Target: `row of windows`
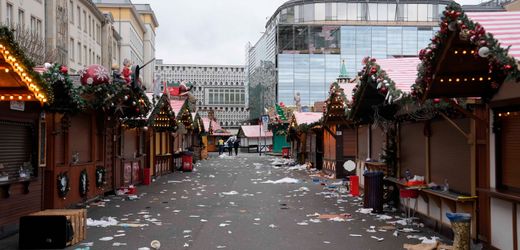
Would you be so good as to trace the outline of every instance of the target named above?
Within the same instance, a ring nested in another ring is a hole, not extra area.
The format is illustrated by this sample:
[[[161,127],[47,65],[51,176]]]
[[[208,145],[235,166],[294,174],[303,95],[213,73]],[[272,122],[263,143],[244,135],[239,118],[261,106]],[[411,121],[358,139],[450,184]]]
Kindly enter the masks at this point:
[[[207,81],[202,82],[194,81],[187,81],[194,85],[199,86],[199,85],[206,86],[244,86],[244,82],[242,81],[238,82],[222,81],[216,82],[218,81],[211,81],[207,82]],[[164,79],[166,82],[171,83],[176,82],[180,82],[184,81],[184,79],[176,80],[170,80],[171,78],[169,79]]]
[[[202,106],[201,105],[200,110],[204,112],[207,110],[217,110],[231,112],[236,112],[240,111],[242,112],[247,111],[246,108],[242,107],[212,107]],[[235,114],[241,116],[239,115],[243,115],[246,113],[233,113]]]
[[[244,104],[245,102],[245,90],[233,89],[209,89],[208,92],[208,102],[206,102],[210,105],[220,104],[221,105],[240,104]]]
[[[162,73],[158,73],[164,78],[171,79],[185,79],[191,81],[206,81],[210,80],[217,81],[241,81],[245,80],[245,75],[230,75],[232,76],[226,75],[194,75],[180,74],[176,74],[161,72]]]
[[[223,67],[213,67],[193,66],[156,66],[156,70],[166,70],[181,71],[185,71],[206,72],[212,72],[210,71],[216,72],[220,72],[224,71],[229,72],[244,72],[244,68]]]
[[[31,15],[30,20],[30,24],[29,28],[32,33],[35,34],[40,37],[43,37],[43,33],[42,20],[36,17]],[[6,3],[6,24],[9,25],[15,25],[14,7],[11,3]],[[26,11],[22,9],[18,9],[18,19],[17,25],[18,25],[24,29],[26,28],[25,12]]]
[[[76,14],[74,11],[74,1],[70,0],[68,8],[68,18],[70,23],[72,24],[76,23],[79,30],[82,30],[98,43],[101,43],[101,24],[96,21],[95,17],[88,14],[86,9],[82,10],[81,6],[78,4],[76,4]]]
[[[81,42],[77,42],[77,46],[75,46],[75,42],[74,38],[70,38],[69,45],[69,50],[68,52],[70,60],[73,61],[77,62],[78,64],[86,66],[86,65],[97,64],[101,64],[101,56],[95,53],[95,51],[90,48],[87,48],[87,45],[82,45],[82,43]]]
[[[319,21],[334,21],[338,20],[345,21],[436,21],[439,20],[440,14],[445,7],[443,4],[419,4],[413,3],[409,4],[383,3],[315,3],[292,6],[281,10],[275,19],[275,23],[295,23]]]

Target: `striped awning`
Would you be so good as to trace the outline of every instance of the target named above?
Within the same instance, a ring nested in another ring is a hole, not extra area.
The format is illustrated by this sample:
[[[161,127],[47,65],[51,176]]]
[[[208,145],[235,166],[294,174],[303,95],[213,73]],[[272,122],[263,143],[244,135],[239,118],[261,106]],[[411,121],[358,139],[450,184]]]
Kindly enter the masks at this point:
[[[520,60],[520,11],[515,11],[511,12],[470,12],[466,13],[468,17],[472,20],[481,24],[487,32],[492,34],[496,40],[500,43],[502,47],[506,47],[511,46],[508,54],[514,57],[517,61]]]
[[[381,69],[385,71],[390,79],[394,81],[396,85],[396,88],[406,93],[411,92],[411,86],[414,84],[417,77],[417,66],[419,65],[420,61],[418,57],[411,57],[409,58],[401,58],[381,59],[377,59],[376,63],[380,65]]]

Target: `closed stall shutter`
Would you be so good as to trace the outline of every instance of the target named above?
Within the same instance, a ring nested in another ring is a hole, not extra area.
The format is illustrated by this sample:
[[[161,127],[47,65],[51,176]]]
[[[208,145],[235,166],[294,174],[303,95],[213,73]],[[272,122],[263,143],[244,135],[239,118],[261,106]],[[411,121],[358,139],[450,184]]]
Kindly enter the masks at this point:
[[[401,171],[400,176],[405,176],[405,171],[409,170],[412,175],[416,175],[425,176],[426,152],[426,138],[423,133],[424,123],[403,123],[400,128],[400,169]]]
[[[510,115],[502,118],[501,117],[502,125],[501,131],[502,133],[500,138],[501,142],[501,171],[500,175],[501,179],[501,185],[504,186],[517,189],[520,189],[520,119],[520,115]]]
[[[31,160],[32,148],[32,130],[29,125],[19,124],[0,121],[0,164],[3,164],[4,169],[0,169],[0,171],[8,173],[10,178],[14,178],[18,177],[18,172],[23,163]]]
[[[430,167],[431,181],[442,185],[446,179],[449,183],[449,187],[455,191],[468,194],[471,192],[471,178],[469,178],[471,173],[470,156],[470,147],[465,136],[458,131],[447,121],[442,120],[431,122],[431,127],[432,135],[430,141],[430,155],[431,165]],[[452,119],[465,131],[469,131],[470,120],[467,118],[462,119]]]
[[[371,128],[371,154],[370,158],[374,160],[380,160],[383,150],[383,145],[385,141],[385,135],[383,131],[378,127],[374,127],[376,128]]]
[[[356,157],[357,147],[357,134],[356,129],[344,129],[342,133],[343,135],[343,156],[346,157]]]
[[[357,156],[359,160],[363,160],[363,161],[368,158],[368,126],[364,125],[366,126],[360,126],[357,130]]]

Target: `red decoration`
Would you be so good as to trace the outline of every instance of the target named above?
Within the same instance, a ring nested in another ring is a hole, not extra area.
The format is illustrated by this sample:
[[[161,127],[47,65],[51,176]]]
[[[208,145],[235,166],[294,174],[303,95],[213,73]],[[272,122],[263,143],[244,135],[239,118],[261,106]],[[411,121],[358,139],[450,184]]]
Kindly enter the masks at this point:
[[[375,74],[377,71],[377,67],[373,66],[372,66],[370,70],[370,71],[371,74]]]
[[[388,90],[386,87],[382,87],[378,90],[383,94],[386,94]]]
[[[68,67],[63,65],[60,67],[60,72],[63,74],[68,74]]]
[[[504,70],[509,70],[513,67],[511,65],[507,64],[503,66]]]
[[[437,104],[440,103],[441,100],[438,98],[436,98],[432,101]]]
[[[81,71],[80,76],[80,81],[82,85],[92,84],[94,85],[105,84],[109,83],[109,73],[108,69],[107,69],[101,65],[94,64],[89,66],[85,69]]]

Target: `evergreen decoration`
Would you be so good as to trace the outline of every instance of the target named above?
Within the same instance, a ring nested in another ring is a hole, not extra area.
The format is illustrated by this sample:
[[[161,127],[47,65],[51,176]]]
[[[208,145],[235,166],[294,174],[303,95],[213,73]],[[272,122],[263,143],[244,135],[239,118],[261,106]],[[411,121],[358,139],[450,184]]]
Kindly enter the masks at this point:
[[[276,104],[275,105],[275,109],[278,116],[281,121],[287,121],[287,116],[286,118],[285,112],[280,105]]]
[[[67,197],[69,190],[70,192],[70,182],[68,174],[68,172],[61,172],[57,177],[57,186],[58,196],[63,199],[66,199],[66,195]]]
[[[81,111],[85,108],[86,104],[85,100],[80,96],[80,92],[79,88],[74,87],[73,83],[68,74],[68,70],[66,66],[61,65],[57,64],[52,64],[42,75],[44,81],[50,84],[54,97],[52,101],[47,104],[46,109],[51,112],[65,113],[69,113],[74,114]]]
[[[106,83],[108,84],[92,85],[86,85],[84,88],[84,94],[89,101],[88,103],[90,107],[96,110],[102,110],[107,113],[122,118],[131,118],[144,117],[149,111],[151,105],[143,90],[139,87],[133,88],[129,85],[118,83]]]
[[[89,189],[89,181],[88,174],[86,169],[84,169],[80,172],[79,179],[79,192],[81,197],[83,197],[87,196]]]
[[[25,74],[25,79],[22,79],[25,83],[29,85],[28,88],[35,94],[36,98],[42,102],[52,102],[53,98],[51,88],[47,82],[43,81],[41,77],[37,72],[33,71],[35,65],[30,59],[26,57],[22,49],[15,40],[13,30],[8,27],[4,26],[0,26],[0,55],[4,56],[4,61],[12,65],[17,65],[24,72],[18,74]],[[39,93],[43,96],[38,97],[35,93]],[[32,89],[29,84],[34,84]]]
[[[392,127],[386,131],[386,135],[387,139],[382,150],[383,150],[381,157],[381,160],[386,164],[390,171],[389,175],[391,176],[395,176],[397,164],[397,141],[396,143],[397,133],[395,127]]]
[[[98,188],[102,188],[106,183],[106,171],[104,167],[100,166],[98,166],[95,173],[96,175],[96,187]]]
[[[498,79],[520,79],[520,74],[516,60],[508,54],[509,47],[505,48],[501,47],[499,42],[478,23],[476,23],[469,19],[462,9],[460,5],[455,2],[451,2],[442,13],[440,25],[440,29],[432,39],[430,44],[419,52],[419,58],[421,62],[418,67],[418,71],[416,83],[412,87],[412,96],[422,99],[433,82],[433,76],[441,53],[446,45],[447,39],[450,32],[459,32],[459,38],[462,40],[467,40],[471,45],[475,46],[477,52],[475,56],[485,57],[489,62],[489,71],[495,75]],[[502,82],[491,82],[491,89],[498,89]]]
[[[330,87],[329,92],[329,96],[325,103],[326,107],[325,113],[323,119],[324,121],[326,117],[344,117],[348,115],[349,111],[349,104],[348,106],[349,101],[346,96],[344,91],[338,82],[333,82]]]

